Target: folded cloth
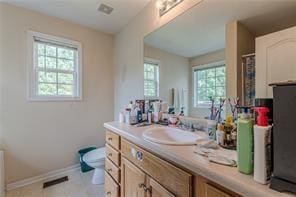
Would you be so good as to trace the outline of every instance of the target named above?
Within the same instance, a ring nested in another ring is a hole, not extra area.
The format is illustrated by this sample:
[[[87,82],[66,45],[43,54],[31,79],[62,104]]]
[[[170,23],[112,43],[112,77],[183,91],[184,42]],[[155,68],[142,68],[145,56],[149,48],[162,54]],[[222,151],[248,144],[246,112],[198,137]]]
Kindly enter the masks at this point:
[[[201,148],[212,149],[218,149],[219,147],[219,146],[216,142],[216,141],[206,138],[202,138],[200,139],[199,139],[196,141],[196,145]]]
[[[235,167],[237,164],[236,159],[237,161],[236,155],[236,151],[230,150],[225,149],[219,146],[216,142],[216,141],[208,139],[204,138],[206,139],[203,139],[197,140],[196,149],[195,147],[194,153],[196,153],[203,156],[208,157],[209,161],[212,162],[223,165],[231,166]]]

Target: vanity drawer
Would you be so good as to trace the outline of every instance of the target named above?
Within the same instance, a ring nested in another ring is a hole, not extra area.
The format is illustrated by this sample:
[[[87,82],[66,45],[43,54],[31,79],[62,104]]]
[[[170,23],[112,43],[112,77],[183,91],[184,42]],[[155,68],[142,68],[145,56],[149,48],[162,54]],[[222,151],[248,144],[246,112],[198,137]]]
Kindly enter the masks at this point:
[[[115,165],[119,166],[120,164],[120,153],[109,145],[107,143],[106,146],[106,157],[112,161]]]
[[[166,189],[174,194],[179,197],[188,197],[192,196],[192,175],[179,168],[176,167],[168,162],[161,159],[133,144],[124,139],[121,139],[121,151],[122,155],[132,162],[146,173],[155,180],[163,185]]]
[[[108,197],[119,197],[119,186],[111,177],[106,171],[105,174],[105,196]]]
[[[114,148],[118,150],[119,150],[120,146],[120,136],[108,130],[106,130],[106,143],[107,143],[113,147]]]
[[[106,159],[105,162],[105,169],[112,177],[118,184],[120,180],[120,169],[116,166],[108,159]]]

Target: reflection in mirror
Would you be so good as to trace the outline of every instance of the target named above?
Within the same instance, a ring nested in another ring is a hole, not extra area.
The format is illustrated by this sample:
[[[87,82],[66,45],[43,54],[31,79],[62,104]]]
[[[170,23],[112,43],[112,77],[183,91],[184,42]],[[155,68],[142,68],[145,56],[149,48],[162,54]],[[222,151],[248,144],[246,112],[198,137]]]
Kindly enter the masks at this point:
[[[255,94],[255,41],[256,37],[287,28],[296,25],[295,14],[295,2],[239,1],[235,2],[231,1],[204,1],[194,7],[172,21],[148,35],[144,39],[144,86],[145,98],[159,98],[169,103],[169,105],[174,107],[177,114],[183,110],[186,115],[194,117],[209,117],[209,110],[213,99],[218,106],[221,98],[239,98],[241,105],[253,105]],[[283,13],[281,16],[274,13]]]

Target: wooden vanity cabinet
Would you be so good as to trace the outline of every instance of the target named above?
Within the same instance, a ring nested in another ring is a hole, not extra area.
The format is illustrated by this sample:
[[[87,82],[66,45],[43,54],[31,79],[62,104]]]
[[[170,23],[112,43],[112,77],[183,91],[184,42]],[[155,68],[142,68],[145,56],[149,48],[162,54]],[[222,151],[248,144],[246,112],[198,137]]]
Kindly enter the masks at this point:
[[[106,149],[105,170],[105,196],[108,197],[120,197],[120,184],[121,180],[120,177],[121,172],[120,165],[121,161],[120,150],[120,136],[112,132],[107,130],[106,133]]]
[[[241,197],[241,196],[219,185],[210,181],[205,178],[200,176],[196,176],[195,179],[194,183],[195,187],[195,197]]]
[[[175,197],[175,195],[170,192],[165,188],[154,180],[155,179],[149,178],[148,184],[150,189],[149,196],[150,197]]]
[[[174,195],[158,183],[129,161],[123,157],[122,162],[122,197],[173,197],[176,195]]]
[[[186,171],[166,161],[147,151],[112,132],[107,130],[106,133],[106,153],[105,178],[105,196],[110,197],[232,197],[240,196],[231,191],[200,176],[194,176]]]

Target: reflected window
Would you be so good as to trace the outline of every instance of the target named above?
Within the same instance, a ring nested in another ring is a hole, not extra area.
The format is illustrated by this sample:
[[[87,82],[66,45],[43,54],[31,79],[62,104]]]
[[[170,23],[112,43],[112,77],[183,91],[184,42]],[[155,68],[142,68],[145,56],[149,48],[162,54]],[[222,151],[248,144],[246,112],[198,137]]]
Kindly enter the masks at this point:
[[[220,98],[225,98],[226,96],[226,72],[225,63],[223,62],[216,62],[211,64],[196,66],[193,70],[194,82],[193,86],[194,90],[194,107],[208,107],[211,103],[210,98],[214,99],[216,103],[218,103]]]
[[[159,97],[159,61],[150,59],[145,59],[144,64],[144,97],[149,98],[155,98]]]

